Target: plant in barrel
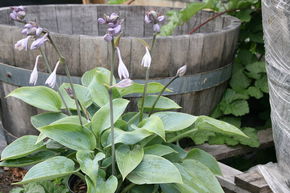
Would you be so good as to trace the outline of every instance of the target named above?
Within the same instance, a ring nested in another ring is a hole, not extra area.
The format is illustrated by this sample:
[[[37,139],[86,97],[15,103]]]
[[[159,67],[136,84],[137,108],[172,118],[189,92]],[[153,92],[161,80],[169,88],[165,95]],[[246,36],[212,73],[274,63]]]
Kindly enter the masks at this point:
[[[37,66],[39,60],[43,59],[50,74],[45,83],[50,87],[36,86],[22,87],[10,92],[9,97],[15,97],[45,112],[31,117],[31,123],[39,132],[39,136],[29,135],[19,138],[5,148],[1,155],[0,166],[15,167],[32,166],[23,179],[19,184],[24,184],[61,178],[67,179],[74,175],[87,184],[87,193],[135,193],[139,192],[166,193],[208,192],[215,193],[224,192],[215,177],[222,174],[217,162],[211,155],[199,149],[194,148],[187,152],[180,147],[178,141],[184,138],[202,136],[204,132],[218,133],[230,136],[248,137],[233,125],[205,116],[197,116],[175,111],[182,108],[172,100],[162,95],[166,92],[172,92],[168,87],[173,81],[186,75],[186,66],[181,67],[166,85],[150,81],[150,67],[155,64],[151,57],[154,52],[155,41],[160,31],[160,23],[166,18],[153,10],[149,10],[145,16],[145,22],[153,27],[154,34],[151,43],[140,39],[140,44],[144,45],[144,55],[141,62],[146,77],[145,84],[139,84],[130,79],[130,74],[122,58],[122,51],[119,46],[122,42],[122,27],[123,21],[116,12],[98,19],[99,24],[107,25],[107,32],[104,37],[111,49],[110,70],[100,67],[87,71],[81,78],[81,84],[74,84],[71,80],[68,65],[47,29],[40,28],[37,23],[24,21],[24,17],[15,16],[15,20],[24,23],[23,34],[27,36],[14,45],[18,50],[27,49],[31,39],[30,49],[38,49],[40,54],[36,59],[36,64],[31,74],[30,83],[36,85],[38,76]],[[59,58],[53,70],[42,48],[42,44],[51,44],[58,54]],[[137,104],[138,111],[134,112],[126,111],[129,101],[125,96],[136,93],[140,95]],[[63,83],[59,86],[57,79],[57,70],[60,65],[64,65],[69,83]],[[118,82],[114,76],[114,68],[118,63]]]

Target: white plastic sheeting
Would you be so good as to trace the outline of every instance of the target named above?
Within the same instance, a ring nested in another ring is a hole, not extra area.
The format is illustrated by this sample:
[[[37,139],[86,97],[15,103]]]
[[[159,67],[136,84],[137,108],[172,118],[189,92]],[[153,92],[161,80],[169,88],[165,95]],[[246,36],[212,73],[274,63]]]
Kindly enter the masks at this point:
[[[278,162],[278,165],[273,164],[269,164],[262,166],[258,166],[261,173],[265,178],[274,193],[290,193],[290,116],[290,0],[262,0],[263,23],[266,54],[267,69],[271,108],[271,116],[273,128],[273,134]]]

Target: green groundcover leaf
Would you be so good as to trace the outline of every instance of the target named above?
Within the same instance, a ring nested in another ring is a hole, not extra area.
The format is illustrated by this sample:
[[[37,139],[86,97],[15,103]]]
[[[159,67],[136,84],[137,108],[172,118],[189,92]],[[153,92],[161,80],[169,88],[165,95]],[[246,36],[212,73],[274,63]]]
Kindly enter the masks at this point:
[[[27,173],[21,182],[15,184],[24,184],[33,182],[37,182],[47,180],[55,179],[55,178],[67,176],[75,172],[75,165],[73,161],[65,157],[61,156],[56,156],[58,157],[51,158],[32,167]]]
[[[98,135],[105,130],[110,127],[110,105],[108,104],[106,104],[96,112],[92,119],[92,126],[93,132],[97,135]],[[114,99],[113,102],[114,113],[113,117],[114,119],[114,123],[119,119],[125,110],[129,102],[128,100],[119,98],[120,99]]]
[[[37,129],[46,136],[67,147],[76,150],[93,150],[96,146],[96,140],[92,132],[86,128],[83,127],[79,125],[73,124],[64,124],[60,123],[62,124],[54,124],[50,125],[40,128]]]
[[[121,174],[122,174],[123,180],[125,179],[127,175],[131,172],[139,165],[143,158],[144,154],[144,152],[143,148],[139,145],[133,146],[135,147],[131,149],[129,146],[125,145],[120,145],[116,150],[116,158],[117,164]]]
[[[7,160],[20,158],[35,152],[39,150],[45,146],[44,143],[41,143],[35,144],[37,140],[38,136],[28,135],[27,135],[17,139],[6,147],[2,152],[1,156],[1,160]]]
[[[193,124],[197,119],[197,117],[185,113],[175,112],[159,112],[153,114],[157,116],[163,121],[165,131],[168,132],[174,132],[179,131],[185,129]]]
[[[145,155],[142,161],[137,168],[132,171],[127,177],[127,179],[131,181],[131,182],[139,185],[144,184],[153,184],[174,183],[182,183],[182,179],[180,173],[174,164],[162,157],[154,155]]]
[[[166,97],[161,96],[155,106],[154,110],[158,111],[171,110],[175,109],[179,109],[181,108],[177,103],[170,99]],[[151,110],[153,105],[155,101],[158,96],[154,95],[150,95],[145,98],[144,107],[144,111],[148,111],[147,112]],[[138,102],[138,108],[140,108],[141,107],[141,103],[142,99],[139,99]]]
[[[221,171],[219,167],[218,163],[214,157],[208,153],[200,149],[194,148],[189,152],[188,151],[187,157],[184,159],[193,159],[197,161],[198,161],[206,166],[211,170],[213,174],[218,175],[222,175]]]
[[[177,184],[175,185],[178,190],[183,193],[224,193],[218,181],[210,170],[204,165],[198,161],[194,160],[186,160],[181,164],[175,164],[176,166],[179,170],[182,176],[183,184]]]
[[[165,141],[165,133],[164,126],[162,120],[157,116],[153,115],[148,118],[142,121],[138,126],[150,132],[157,134],[159,136]]]
[[[24,87],[18,88],[11,92],[8,96],[12,96],[17,98],[35,107],[45,110],[55,112],[59,112],[61,108],[62,104],[61,98],[60,97],[57,92],[54,91],[54,90],[44,86],[35,86],[33,87]]]

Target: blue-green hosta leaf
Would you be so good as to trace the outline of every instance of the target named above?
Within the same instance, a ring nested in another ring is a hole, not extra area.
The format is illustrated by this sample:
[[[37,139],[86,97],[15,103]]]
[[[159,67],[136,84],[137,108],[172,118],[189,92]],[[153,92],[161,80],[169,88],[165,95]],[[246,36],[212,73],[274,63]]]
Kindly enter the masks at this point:
[[[175,185],[178,190],[183,193],[224,193],[218,181],[215,177],[213,173],[204,165],[198,161],[194,160],[185,160],[183,163],[179,164],[175,164],[176,166],[179,170],[182,177],[183,183],[183,184],[180,183]]]
[[[92,119],[92,128],[95,135],[98,135],[108,128],[110,127],[110,107],[109,103],[99,109],[95,114]],[[125,110],[129,102],[128,100],[124,99],[114,99],[113,102],[114,116],[113,114],[114,122],[114,123],[119,119]]]
[[[154,155],[144,155],[144,157],[142,161],[137,168],[132,171],[127,177],[128,180],[135,184],[141,185],[142,184],[154,184],[175,183],[182,183],[182,179],[180,173],[174,164],[162,157]]]
[[[24,184],[48,180],[55,179],[55,178],[67,176],[75,172],[75,164],[72,160],[62,156],[56,156],[45,161],[37,164],[30,169],[25,176],[21,182],[15,184]]]
[[[91,95],[90,94],[89,89],[81,85],[75,84],[73,84],[73,85],[77,98],[84,107],[89,107],[92,103]],[[68,83],[64,83],[60,86],[59,90],[63,97],[66,102],[67,105],[69,109],[70,109],[76,110],[77,108],[76,107],[75,100],[70,97],[65,89],[70,88],[71,88],[70,84]],[[63,109],[65,108],[64,103],[62,107]]]
[[[196,122],[195,127],[199,129],[200,130],[204,130],[222,134],[230,136],[239,136],[243,137],[248,138],[241,130],[234,126],[230,124],[223,121],[217,120],[213,118],[206,116],[199,116]]]
[[[54,122],[67,116],[68,115],[66,115],[62,113],[48,112],[44,113],[42,113],[31,117],[31,121],[32,125],[36,128],[42,127],[50,124]]]
[[[106,84],[109,85],[110,81],[110,73],[111,73],[108,69],[100,67],[98,67],[84,73],[81,79],[82,85],[86,86],[88,87],[92,80],[96,78],[97,82],[102,85]],[[115,79],[113,79],[113,84],[115,84]]]
[[[67,116],[61,119],[57,120],[51,124],[70,124],[81,125],[80,122],[79,116],[75,115],[71,115],[73,116]],[[84,117],[81,117],[81,118],[83,125],[85,125],[88,123],[88,119],[87,121]]]
[[[160,144],[153,144],[155,145],[148,146],[144,148],[144,149],[145,154],[150,154],[154,155],[161,156],[167,155],[173,153],[179,153],[173,149],[169,146]]]
[[[115,129],[115,144],[121,143],[129,145],[133,145],[148,137],[154,134],[142,128],[139,128],[135,130],[131,131],[124,131],[120,129],[116,128]],[[102,145],[105,147],[107,147],[111,145],[111,133],[108,129],[102,136]]]
[[[8,96],[12,96],[17,98],[25,102],[26,103],[38,108],[49,111],[55,112],[59,112],[61,108],[62,104],[62,103],[61,99],[58,93],[52,89],[49,88],[44,86],[35,86],[33,87],[24,87],[18,88],[11,92]]]
[[[46,136],[67,147],[76,150],[93,150],[96,146],[96,140],[92,132],[86,128],[83,127],[79,125],[73,124],[54,124],[39,128],[37,129]]]
[[[157,116],[153,115],[148,118],[144,120],[138,125],[139,127],[144,129],[148,131],[156,134],[162,138],[165,142],[165,131],[164,126],[162,120]]]
[[[193,159],[197,161],[198,161],[206,166],[210,169],[213,174],[218,175],[222,175],[221,171],[219,167],[218,163],[214,157],[208,153],[200,149],[194,148],[187,154],[187,155],[185,159]]]
[[[132,150],[129,146],[125,145],[120,145],[116,150],[116,159],[119,170],[122,175],[123,179],[124,180],[128,174],[134,170],[140,163],[142,161],[144,154],[144,152],[143,148],[139,145],[134,146],[134,147]]]
[[[177,103],[170,99],[166,97],[161,96],[155,106],[154,110],[158,111],[171,110],[175,109],[179,109],[181,108]],[[144,107],[144,111],[148,112],[149,111],[151,110],[154,103],[158,96],[154,95],[150,95],[145,98]],[[138,101],[138,107],[140,110],[142,99],[141,97]]]
[[[118,181],[116,177],[115,176],[111,176],[106,180],[103,178],[99,176],[97,182],[96,186],[94,186],[94,184],[87,176],[86,179],[87,186],[88,188],[87,193],[115,193],[115,192],[117,189],[118,185]]]
[[[98,162],[105,158],[105,154],[101,153],[96,154],[94,158],[92,155],[93,155],[91,151],[78,151],[76,155],[76,157],[80,165],[80,167],[81,171],[87,175],[93,183],[96,187],[96,185],[98,178],[99,164]]]
[[[11,160],[7,160],[0,162],[0,167],[22,167],[36,164],[54,156],[55,156],[55,153],[50,151],[43,151],[30,155],[29,155],[25,157],[20,158]]]
[[[134,81],[133,85],[130,86],[125,88],[120,88],[119,91],[122,97],[129,94],[138,93],[143,93],[144,89],[144,84],[135,83]],[[161,92],[164,87],[162,84],[155,82],[149,82],[147,86],[147,93],[157,93]],[[167,92],[171,92],[171,90],[170,89],[166,89]]]
[[[97,78],[94,78],[89,85],[88,88],[90,92],[92,99],[92,101],[98,105],[100,107],[104,106],[105,105],[109,102],[109,94],[108,90],[104,85],[99,83],[96,79]]]
[[[38,137],[36,136],[31,135],[27,135],[17,139],[6,147],[2,152],[1,155],[1,160],[6,160],[15,159],[19,158],[24,157],[39,150],[45,146],[44,143],[41,143],[35,144],[37,140]]]
[[[177,112],[159,112],[153,114],[159,117],[160,117],[163,122],[165,131],[168,132],[174,132],[179,131],[185,129],[193,124],[197,119],[197,117],[188,114]]]

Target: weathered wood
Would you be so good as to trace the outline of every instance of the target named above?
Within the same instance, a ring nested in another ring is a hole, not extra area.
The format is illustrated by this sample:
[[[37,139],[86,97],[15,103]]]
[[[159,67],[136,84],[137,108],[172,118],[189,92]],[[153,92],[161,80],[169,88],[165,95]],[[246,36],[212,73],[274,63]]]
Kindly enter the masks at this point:
[[[227,193],[251,193],[237,186],[236,185],[234,179],[236,175],[242,174],[242,172],[240,171],[230,167],[224,164],[219,162],[219,166],[222,172],[222,176],[217,176],[219,182],[225,191]]]
[[[143,39],[151,45],[153,32],[152,24],[144,24],[144,12],[153,9],[163,14],[174,8],[156,7],[150,6],[144,7],[140,6],[100,5],[93,5],[91,4],[82,6],[78,5],[61,5],[27,6],[27,19],[37,21],[39,26],[47,28],[51,32],[51,36],[55,41],[70,68],[72,75],[80,76],[86,71],[98,66],[109,68],[111,48],[111,44],[104,41],[103,36],[107,31],[107,26],[98,24],[97,19],[105,14],[118,13],[124,21],[122,24],[123,36],[119,46],[123,60],[129,71],[131,79],[143,79],[145,76],[145,69],[141,65],[141,60],[145,53],[145,48],[135,37]],[[190,35],[187,34],[192,28],[199,24],[213,13],[207,12],[200,12],[184,25],[178,28],[173,36],[165,37],[158,37],[152,52],[152,62],[150,72],[150,79],[174,76],[178,68],[186,64],[188,68],[186,75],[190,75],[207,72],[224,66],[232,62],[239,28],[239,24],[234,17],[226,16],[222,16],[221,18],[211,22],[204,26],[201,32]],[[0,21],[6,25],[0,25],[0,33],[5,35],[0,37],[0,62],[23,68],[32,69],[36,58],[40,51],[19,52],[13,49],[14,43],[22,38],[19,27],[11,27],[15,24],[10,22],[8,16]],[[197,115],[204,114],[208,115],[213,109],[218,102],[225,88],[226,83],[220,83],[220,84],[206,90],[173,96],[170,97],[184,107],[181,111]],[[53,69],[59,57],[50,43],[46,43],[43,49],[48,57],[49,63]],[[9,8],[1,9],[0,10],[0,16],[10,13]],[[38,67],[41,71],[47,71],[41,59]],[[57,73],[64,74],[64,66],[60,65]],[[114,74],[117,78],[117,70],[118,66],[116,65]],[[27,107],[27,112],[32,110]]]
[[[4,131],[4,128],[1,121],[0,122],[0,155],[1,153],[6,146],[7,146],[7,142]]]
[[[251,148],[246,146],[239,145],[239,146],[232,147],[224,145],[214,145],[202,144],[204,145],[199,145],[195,147],[202,149],[207,152],[214,156],[217,160],[220,160],[236,156],[245,154],[251,152],[255,150],[255,148]],[[262,130],[258,132],[258,138],[260,142],[260,147],[258,148],[265,148],[272,147],[273,145],[272,129],[265,129],[267,130]]]
[[[241,188],[245,189],[252,193],[272,193],[272,192],[264,178],[258,171],[254,170],[250,170],[250,171],[240,174],[236,175],[235,178],[235,184]]]
[[[5,129],[6,127],[8,131],[14,135],[18,137],[28,134],[34,134],[38,133],[35,129],[31,129],[33,128],[30,122],[30,117],[36,114],[36,109],[25,103],[15,98],[11,97],[4,98],[11,92],[18,87],[4,83],[2,83],[0,91],[1,91],[1,110],[5,109],[5,112],[2,112],[2,117],[3,115],[2,122]],[[10,142],[12,141],[7,141]]]

